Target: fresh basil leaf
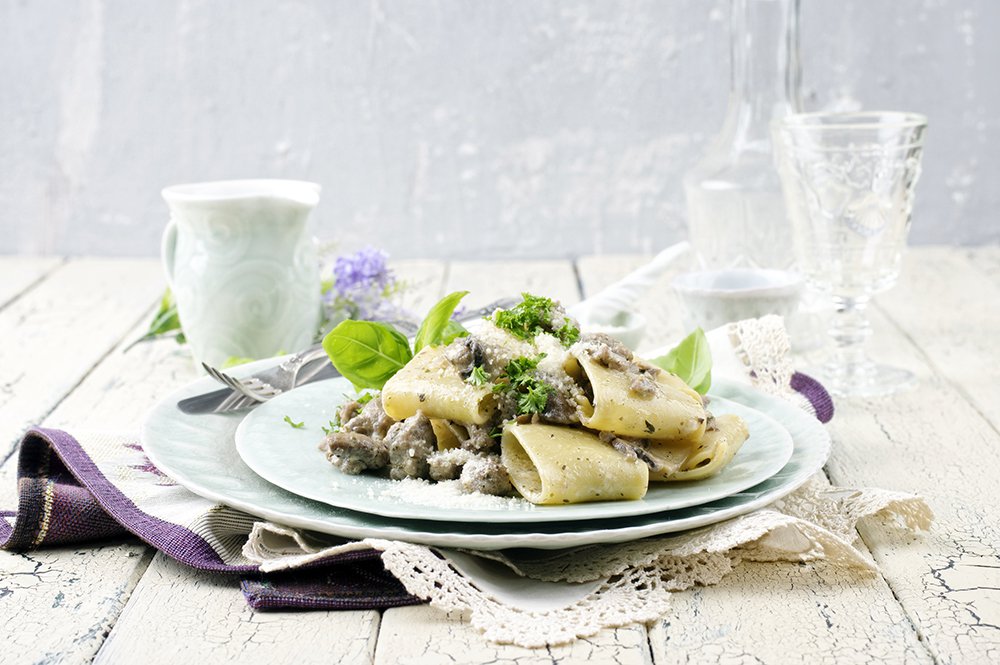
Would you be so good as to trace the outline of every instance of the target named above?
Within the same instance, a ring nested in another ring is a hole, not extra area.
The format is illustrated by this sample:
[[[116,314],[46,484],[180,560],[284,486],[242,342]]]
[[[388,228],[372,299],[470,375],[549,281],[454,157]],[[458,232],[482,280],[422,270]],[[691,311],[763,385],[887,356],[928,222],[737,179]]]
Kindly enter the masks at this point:
[[[323,338],[323,347],[339,372],[353,384],[358,391],[367,388],[378,389],[413,357],[406,337],[389,325],[366,321],[344,320]]]
[[[442,335],[440,343],[443,345],[449,344],[456,339],[462,337],[466,337],[471,333],[460,323],[450,319]]]
[[[437,345],[442,343],[446,332],[451,322],[451,317],[460,301],[470,292],[466,291],[456,291],[444,297],[432,307],[421,324],[414,341],[414,351],[418,352],[424,347]]]
[[[674,373],[700,394],[705,395],[711,387],[711,378],[712,358],[708,341],[703,330],[699,327],[665,355],[651,360],[653,364],[667,371]]]

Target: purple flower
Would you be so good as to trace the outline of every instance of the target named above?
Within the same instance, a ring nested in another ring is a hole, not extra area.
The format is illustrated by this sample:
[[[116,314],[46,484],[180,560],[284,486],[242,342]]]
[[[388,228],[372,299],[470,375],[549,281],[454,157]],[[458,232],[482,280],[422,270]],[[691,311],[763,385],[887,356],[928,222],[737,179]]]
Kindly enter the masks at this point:
[[[343,298],[362,290],[369,290],[376,288],[381,292],[395,282],[395,278],[387,264],[388,257],[385,252],[368,246],[353,255],[337,257],[333,268],[336,290]]]
[[[383,251],[369,246],[353,254],[336,257],[332,269],[333,284],[324,288],[323,299],[329,320],[346,317],[359,320],[388,321],[412,318],[410,314],[398,306],[395,301],[402,287],[387,264],[388,255]]]

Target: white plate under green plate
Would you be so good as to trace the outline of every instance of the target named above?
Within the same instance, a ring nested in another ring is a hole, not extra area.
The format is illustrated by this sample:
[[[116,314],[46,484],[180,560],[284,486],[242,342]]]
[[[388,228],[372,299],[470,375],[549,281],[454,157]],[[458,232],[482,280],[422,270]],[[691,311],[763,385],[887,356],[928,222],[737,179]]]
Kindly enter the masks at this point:
[[[192,416],[177,410],[176,401],[218,388],[213,381],[205,377],[173,393],[149,412],[142,427],[142,443],[148,456],[159,468],[192,492],[267,520],[351,539],[372,538],[395,539],[435,546],[491,550],[520,547],[555,549],[600,543],[617,543],[704,526],[750,512],[791,493],[822,468],[830,452],[830,437],[820,423],[794,405],[735,384],[717,380],[712,392],[739,402],[773,417],[790,432],[795,446],[791,459],[778,473],[757,486],[712,503],[670,512],[607,520],[529,524],[462,524],[442,522],[397,520],[336,508],[289,493],[258,477],[237,455],[233,436],[243,414]],[[275,363],[271,359],[233,370],[242,377]]]
[[[432,483],[418,480],[396,481],[370,474],[346,475],[329,463],[318,447],[325,434],[321,428],[334,418],[337,408],[354,392],[348,380],[340,378],[310,384],[279,396],[254,409],[239,426],[235,436],[237,451],[245,463],[262,478],[292,493],[343,508],[395,518],[457,522],[506,522],[529,523],[626,517],[681,509],[714,501],[755,486],[778,472],[790,459],[794,445],[788,431],[770,417],[731,400],[713,396],[710,408],[715,415],[736,414],[745,421],[751,434],[734,458],[720,473],[708,479],[676,483],[651,483],[643,500],[611,501],[549,506],[537,506],[523,499],[461,494],[459,482]],[[295,428],[286,418],[302,427]]]

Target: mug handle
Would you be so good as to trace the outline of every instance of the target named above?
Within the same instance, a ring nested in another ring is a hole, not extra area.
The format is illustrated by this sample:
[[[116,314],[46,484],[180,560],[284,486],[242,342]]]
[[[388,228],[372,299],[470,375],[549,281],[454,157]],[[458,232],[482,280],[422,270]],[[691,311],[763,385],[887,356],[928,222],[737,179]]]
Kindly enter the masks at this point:
[[[177,229],[176,222],[171,219],[168,223],[163,233],[161,241],[161,258],[165,269],[168,285],[172,287],[174,280],[174,268],[177,237]]]

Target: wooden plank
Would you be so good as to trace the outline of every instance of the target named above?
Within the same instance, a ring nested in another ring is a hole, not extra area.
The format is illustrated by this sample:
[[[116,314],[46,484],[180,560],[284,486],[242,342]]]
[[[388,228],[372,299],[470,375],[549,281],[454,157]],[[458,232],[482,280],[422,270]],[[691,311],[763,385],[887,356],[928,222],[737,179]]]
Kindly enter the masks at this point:
[[[787,659],[809,661],[835,656],[847,662],[871,653],[883,662],[926,662],[930,659],[887,584],[880,578],[854,579],[840,571],[803,568],[791,565],[748,565],[740,566],[718,586],[676,594],[675,610],[649,632],[655,663],[707,662],[781,662]],[[639,306],[650,322],[646,346],[660,346],[683,333],[676,296],[671,292],[667,273]],[[586,294],[597,292],[643,262],[637,257],[587,257],[579,261],[579,272]]]
[[[717,585],[676,594],[672,614],[649,630],[653,659],[656,664],[706,663],[860,663],[933,663],[914,629],[880,577],[863,576],[823,566],[753,563],[742,565]]]
[[[5,380],[17,388],[0,407],[0,411],[11,416],[3,426],[6,446],[27,422],[70,423],[77,427],[116,427],[142,405],[143,389],[123,390],[117,379],[128,377],[128,370],[152,372],[151,358],[131,355],[123,362],[119,349],[110,355],[119,363],[95,374],[90,371],[150,311],[162,286],[156,261],[80,260],[61,267],[48,279],[0,313],[0,327],[11,332],[18,343],[3,348]],[[24,661],[88,662],[117,618],[151,556],[146,548],[129,541],[92,546],[48,549],[27,554],[0,553],[0,632],[13,637],[16,656]],[[16,454],[0,467],[0,505],[11,508],[15,499]]]
[[[915,389],[886,398],[867,400],[838,400],[839,413],[833,422],[834,454],[827,468],[834,484],[869,485],[917,493],[925,497],[937,516],[930,535],[908,542],[876,523],[867,523],[859,529],[891,587],[921,634],[923,642],[937,661],[944,663],[997,662],[1000,656],[1000,516],[996,508],[996,479],[1000,474],[1000,434],[956,386],[953,379],[938,374],[928,362],[928,353],[904,334],[917,319],[929,318],[927,312],[892,324],[876,310],[872,318],[876,333],[870,346],[873,358],[913,370],[920,381]],[[986,347],[977,370],[973,365],[963,368],[963,380],[978,386],[995,379],[1000,353]],[[934,305],[933,318],[961,320],[977,316],[958,301],[927,300]],[[944,293],[955,293],[961,286],[945,271],[936,276],[945,284]]]
[[[1000,244],[981,246],[971,248],[964,248],[971,262],[979,268],[987,278],[991,280],[995,283],[1000,279]]]
[[[95,545],[83,545],[73,548],[56,548],[21,554],[0,552],[0,630],[4,636],[0,663],[88,663],[110,629],[151,557],[148,548],[118,541]]]
[[[375,657],[376,665],[436,665],[444,662],[530,665],[536,663],[582,664],[587,663],[645,664],[650,662],[645,628],[637,625],[604,630],[593,636],[567,645],[536,649],[487,643],[462,613],[445,613],[428,606],[415,606],[388,610],[384,614]]]
[[[0,310],[25,291],[36,284],[64,262],[62,258],[50,257],[33,257],[5,256],[0,258]]]
[[[890,583],[940,662],[975,662],[996,660],[998,615],[995,597],[998,539],[997,517],[990,503],[997,434],[954,387],[954,381],[938,378],[927,365],[918,346],[907,342],[893,326],[875,317],[882,338],[874,340],[880,359],[908,364],[925,380],[917,392],[871,403],[844,403],[834,424],[836,453],[829,469],[836,481],[924,492],[939,515],[933,535],[907,544],[872,524],[862,530]],[[25,659],[86,660],[95,649],[131,587],[128,582],[142,567],[142,548],[115,546],[93,559],[105,563],[89,568],[78,561],[81,552],[52,550],[16,560],[0,558],[0,570],[22,572],[15,594],[0,594],[0,623],[5,634],[23,634],[16,644],[26,647]],[[780,627],[772,617],[762,621],[775,629],[759,633],[755,611],[781,604],[795,608],[797,593],[782,576],[744,584],[734,575],[720,587],[703,591],[697,610],[700,624],[714,626],[714,602],[729,604],[716,591],[750,599],[736,628],[720,623],[703,660],[716,661],[715,653],[746,660],[763,641],[780,645],[802,626],[809,634],[833,631],[852,639],[831,640],[831,653],[842,659],[861,658],[861,642],[887,660],[923,660],[927,655],[914,643],[905,618],[898,619],[898,633],[881,634],[879,646],[872,643],[892,606],[871,605],[866,592],[854,597],[855,584],[831,592],[824,581],[808,583],[808,576],[824,574],[806,569],[800,593],[829,605],[801,618],[791,609]],[[122,393],[121,387],[141,385],[115,372],[131,364],[114,365],[117,351],[59,406],[50,422],[129,425],[129,409],[141,412],[132,392],[125,398],[86,399],[106,383],[112,393]],[[662,662],[686,655],[699,659],[693,650],[705,635],[677,631],[679,617],[653,630],[654,655]],[[169,341],[148,346],[147,365],[175,381],[156,390],[166,391],[191,376],[190,362]],[[383,619],[383,634],[401,633],[378,647],[390,653],[405,640],[401,629],[389,625],[394,609]],[[776,660],[785,660],[800,648],[817,648],[811,636],[802,647],[792,640]],[[995,354],[984,358],[980,372],[969,374],[973,382],[997,366]],[[457,648],[481,645],[482,639],[472,635],[459,639]],[[876,619],[859,627],[851,618],[864,611]],[[175,597],[169,594],[156,601],[169,606]],[[230,587],[216,587],[220,594],[234,593]],[[962,312],[944,311],[941,316],[962,316]],[[440,650],[465,656],[476,652]],[[7,604],[8,598],[19,598],[21,605]],[[147,367],[151,379],[161,375]],[[778,567],[755,566],[765,572]],[[427,607],[406,609],[437,612]],[[771,597],[756,586],[771,589]],[[817,660],[827,651],[815,650]],[[665,634],[659,645],[658,630]]]
[[[23,634],[22,659],[87,663],[100,648],[109,629],[114,625],[150,560],[149,548],[130,543],[100,548],[100,556],[83,556],[95,550],[84,547],[77,550],[44,550],[25,556],[0,553],[0,571],[32,571],[32,575],[19,575],[18,586],[9,594],[0,593],[0,629],[6,634]],[[146,410],[162,397],[197,376],[188,352],[170,340],[140,344],[123,354],[124,342],[106,357],[46,419],[44,425],[69,429],[136,429]],[[134,630],[141,635],[149,611],[144,599],[154,598],[163,619],[179,622],[190,621],[183,613],[174,617],[170,609],[176,607],[189,588],[205,600],[201,616],[209,627],[215,622],[223,625],[234,601],[245,607],[234,582],[222,583],[214,576],[192,572],[172,585],[163,583],[173,574],[162,570],[173,563],[158,556],[149,572],[154,576],[140,587],[139,599],[130,603],[121,637]],[[292,628],[302,614],[281,614],[274,618],[246,620],[241,632],[252,644],[259,629],[263,641]],[[429,265],[400,265],[400,275],[432,283],[437,291],[445,270],[442,264]],[[14,494],[14,459],[0,469],[1,504],[9,506]],[[132,276],[124,274],[96,295],[119,302],[122,285],[139,281],[145,272]],[[216,653],[217,646],[206,640],[191,640],[193,652]],[[126,342],[137,337],[146,329],[148,314],[125,336]],[[341,615],[353,631],[358,624],[349,612]],[[146,308],[150,310],[162,284],[147,297]],[[58,316],[50,323],[54,333],[63,328]],[[119,636],[114,653],[121,654],[124,640]],[[113,322],[123,318],[110,311],[105,318]],[[326,625],[336,633],[338,623],[328,620]],[[148,653],[144,647],[133,645],[134,653]],[[171,648],[156,652],[169,659]],[[87,343],[96,344],[92,335]],[[409,297],[418,297],[416,289]],[[377,631],[377,622],[369,630]]]
[[[129,654],[149,651],[148,662],[175,662],[178,651],[170,646],[183,643],[183,654],[194,662],[228,661],[249,658],[263,662],[289,660],[300,654],[308,661],[319,652],[334,662],[366,662],[372,659],[379,626],[379,612],[286,612],[252,613],[247,607],[232,578],[189,570],[158,554],[136,588],[97,660],[112,663]],[[131,375],[117,379],[103,366],[94,371],[99,386],[106,379],[120,385],[140,385],[150,395],[141,411],[124,414],[123,420],[138,423],[142,412],[164,393],[195,377],[187,352],[168,341],[134,347],[150,357],[130,368]],[[402,261],[391,264],[398,277],[407,283],[401,305],[421,313],[439,296],[445,271],[444,263],[429,261]],[[102,391],[82,391],[99,399]],[[149,646],[159,644],[165,648],[149,650]],[[149,367],[149,373],[142,373],[138,366]]]
[[[362,663],[371,662],[379,627],[379,612],[373,611],[321,612],[255,612],[248,607],[233,577],[195,571],[158,554],[129,599],[127,609],[108,637],[94,662],[111,664],[134,661],[139,653],[143,663],[163,663],[250,662],[254,663],[307,662]]]
[[[902,334],[915,343],[936,371],[951,381],[952,385],[1000,430],[1000,368],[997,364],[997,338],[1000,333],[1000,252],[997,248],[961,249],[938,247],[920,247],[909,250],[905,257],[902,278],[896,287],[877,298],[878,305],[897,325]],[[982,371],[992,365],[992,371]]]
[[[423,317],[427,311],[442,295],[443,283],[446,276],[446,268],[444,262],[427,260],[398,260],[390,263],[392,269],[397,278],[403,285],[400,298],[401,306],[413,313],[418,319]]]
[[[122,338],[146,313],[163,286],[159,263],[149,260],[80,259],[62,266],[35,288],[0,312],[0,366],[0,459],[7,456],[26,427],[41,420]]]

